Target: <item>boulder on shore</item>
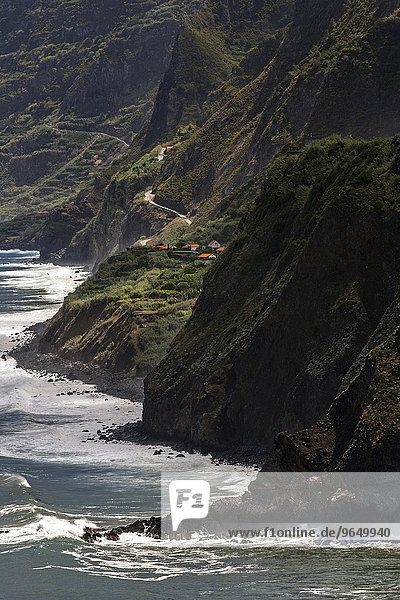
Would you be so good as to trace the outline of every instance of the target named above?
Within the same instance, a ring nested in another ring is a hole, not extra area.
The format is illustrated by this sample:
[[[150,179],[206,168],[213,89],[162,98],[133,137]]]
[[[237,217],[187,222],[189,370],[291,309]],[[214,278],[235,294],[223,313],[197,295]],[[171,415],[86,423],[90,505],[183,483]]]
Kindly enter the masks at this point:
[[[103,538],[112,541],[118,541],[123,533],[134,533],[157,539],[161,539],[161,517],[152,517],[148,519],[140,519],[129,525],[115,528],[109,530],[98,528],[85,527],[82,539],[87,542],[92,543],[99,541]]]

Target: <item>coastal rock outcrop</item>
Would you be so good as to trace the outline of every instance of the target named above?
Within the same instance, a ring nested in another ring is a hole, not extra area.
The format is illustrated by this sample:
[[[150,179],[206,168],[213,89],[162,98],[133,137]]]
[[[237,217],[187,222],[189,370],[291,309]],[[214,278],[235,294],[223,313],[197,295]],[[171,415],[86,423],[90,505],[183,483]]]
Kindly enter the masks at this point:
[[[93,543],[101,541],[103,539],[110,541],[118,541],[122,534],[132,533],[156,539],[161,539],[161,517],[154,517],[154,516],[147,519],[140,519],[131,524],[125,526],[121,526],[107,530],[108,529],[85,527],[84,533],[82,539],[86,542]]]

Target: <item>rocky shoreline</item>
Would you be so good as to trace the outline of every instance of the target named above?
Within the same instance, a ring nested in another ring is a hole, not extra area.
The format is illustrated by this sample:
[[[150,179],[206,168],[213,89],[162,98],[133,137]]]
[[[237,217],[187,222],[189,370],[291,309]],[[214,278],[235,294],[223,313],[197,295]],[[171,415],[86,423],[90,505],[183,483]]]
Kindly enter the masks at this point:
[[[63,377],[72,380],[79,380],[87,384],[96,386],[99,392],[138,402],[143,401],[144,397],[143,379],[131,377],[111,371],[103,366],[96,366],[88,365],[80,361],[69,360],[51,353],[42,353],[39,348],[41,336],[46,328],[48,322],[43,322],[27,328],[20,334],[15,334],[12,340],[15,345],[9,353],[17,362],[17,367],[37,372],[41,377],[56,381]],[[265,465],[266,455],[266,449],[259,446],[237,445],[233,448],[218,450],[198,446],[191,443],[150,434],[142,427],[142,422],[140,420],[133,422],[129,422],[123,425],[107,427],[97,433],[95,441],[110,443],[121,442],[130,443],[138,445],[157,446],[154,451],[154,455],[160,455],[166,452],[168,458],[184,459],[186,454],[191,454],[198,452],[206,455],[210,454],[214,463],[258,469]],[[168,454],[166,448],[170,448],[174,451]]]
[[[214,464],[221,464],[248,467],[259,469],[265,464],[266,456],[266,449],[258,446],[239,446],[224,450],[218,450],[196,446],[190,443],[149,434],[142,426],[142,421],[138,421],[120,426],[105,428],[99,436],[99,439],[109,442],[115,441],[122,442],[128,442],[138,444],[147,444],[158,445],[160,449],[155,449],[154,453],[159,455],[167,451],[162,446],[167,446],[179,454],[168,456],[166,458],[184,458],[185,454],[192,454],[196,452],[210,455]]]
[[[39,348],[40,338],[46,328],[49,320],[32,326],[24,330],[22,334],[16,334],[13,340],[16,344],[9,354],[17,361],[17,366],[30,371],[36,371],[50,377],[55,374],[73,380],[79,380],[90,385],[96,385],[98,391],[107,394],[111,394],[120,398],[129,399],[135,398],[135,401],[142,401],[144,396],[143,385],[143,380],[139,378],[128,377],[123,374],[116,373],[102,366],[92,366],[79,361],[68,360],[51,353],[42,353]]]

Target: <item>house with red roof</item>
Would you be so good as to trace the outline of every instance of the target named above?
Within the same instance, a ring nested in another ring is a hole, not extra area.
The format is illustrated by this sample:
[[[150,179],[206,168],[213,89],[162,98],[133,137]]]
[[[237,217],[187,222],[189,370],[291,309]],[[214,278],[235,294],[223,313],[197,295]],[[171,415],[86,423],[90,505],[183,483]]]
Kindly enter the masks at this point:
[[[214,249],[212,250],[216,250],[221,247],[221,245],[218,241],[214,240],[208,244],[208,247]]]
[[[184,250],[198,251],[198,250],[200,247],[200,245],[198,244],[188,244],[184,246],[183,247]]]
[[[198,260],[201,261],[212,261],[217,259],[216,255],[211,253],[203,253],[198,256]]]

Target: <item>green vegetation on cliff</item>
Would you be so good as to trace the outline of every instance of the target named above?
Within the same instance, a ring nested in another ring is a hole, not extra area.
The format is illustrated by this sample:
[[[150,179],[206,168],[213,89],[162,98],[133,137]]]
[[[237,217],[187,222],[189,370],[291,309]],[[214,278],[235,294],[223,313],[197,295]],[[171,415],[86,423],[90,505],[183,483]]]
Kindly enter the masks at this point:
[[[399,440],[397,363],[399,243],[400,141],[399,134],[400,30],[399,0],[223,0],[161,1],[100,0],[94,9],[90,0],[20,1],[17,9],[9,3],[0,8],[0,130],[0,244],[43,248],[43,256],[74,263],[90,263],[99,271],[67,299],[43,336],[42,349],[138,375],[148,374],[144,422],[150,431],[210,446],[252,442],[274,448],[269,464],[286,469],[399,467],[399,458],[393,449]],[[205,268],[167,254],[149,253],[141,243],[208,242],[212,237],[230,245],[202,282]]]
[[[393,308],[399,283],[400,245],[400,139],[365,141],[336,137],[313,144],[299,156],[279,156],[267,169],[263,191],[254,208],[243,221],[238,232],[221,259],[207,275],[202,292],[189,322],[174,341],[166,357],[147,379],[144,424],[151,431],[192,441],[207,446],[221,446],[239,442],[271,445],[281,430],[293,431],[312,424],[324,413],[346,386],[347,373],[357,375],[366,346],[376,335],[374,368],[377,374],[368,394],[356,383],[349,393],[349,407],[362,406],[353,421],[340,422],[340,428],[350,436],[342,453],[353,443],[360,463],[364,445],[356,444],[353,435],[375,426],[374,438],[386,437],[382,416],[386,414],[388,436],[398,435],[398,403],[392,394],[378,393],[379,378],[388,372],[387,361],[379,359],[379,329],[383,327],[386,311],[390,311],[391,318],[385,328],[395,333],[398,327],[398,312]],[[396,391],[395,371],[391,370],[389,390]],[[390,344],[390,352],[396,352],[396,345]],[[375,455],[374,468],[381,463]]]
[[[143,155],[137,153],[138,159],[131,158],[112,168],[103,176],[105,184],[102,196],[103,200],[99,211],[82,229],[77,232],[68,245],[67,250],[58,256],[65,262],[79,264],[86,263],[96,267],[109,256],[127,249],[143,235],[147,236],[163,228],[168,220],[165,213],[155,210],[145,199],[145,190],[151,187],[155,177],[161,168],[161,163],[157,158],[160,150],[159,146]]]
[[[304,148],[315,139],[334,133],[358,135],[368,138],[396,133],[400,128],[397,106],[400,63],[397,50],[400,22],[394,1],[343,2],[339,0],[328,3],[317,0],[299,2],[263,0],[252,10],[248,3],[208,0],[195,15],[186,15],[176,41],[170,65],[160,86],[151,120],[142,130],[135,143],[134,158],[127,156],[119,179],[120,185],[107,187],[103,210],[98,219],[74,238],[72,246],[65,254],[65,260],[84,261],[94,264],[116,251],[122,250],[142,237],[156,236],[156,240],[173,241],[178,237],[188,239],[202,228],[222,235],[229,239],[235,229],[232,225],[224,228],[230,199],[257,176],[279,152],[288,153]],[[131,192],[122,206],[114,195],[119,196],[132,162],[151,151],[159,141],[168,142],[175,137],[173,148],[151,180],[143,181],[142,195],[151,185],[156,193],[156,202],[190,216],[194,225],[187,232],[182,222],[171,223],[159,210],[150,210],[141,201],[133,202]],[[118,203],[117,218],[108,210]],[[245,211],[248,198],[244,198],[241,210]]]
[[[293,0],[264,0],[250,4],[246,1],[232,2],[225,0],[206,0],[200,10],[185,18],[176,41],[171,62],[159,90],[153,114],[146,132],[145,145],[150,144],[181,126],[203,122],[206,114],[212,113],[215,109],[221,86],[227,85],[232,91],[234,87],[233,76],[237,91],[243,84],[243,80],[250,77],[252,72],[251,61],[246,61],[246,74],[239,66],[242,59],[252,50],[274,40],[273,46],[276,50],[292,15]]]
[[[146,250],[135,249],[111,258],[103,263],[96,274],[90,278],[72,294],[67,297],[62,308],[52,320],[41,341],[43,351],[56,351],[63,357],[84,360],[90,363],[104,365],[114,370],[140,376],[148,374],[158,363],[166,352],[172,340],[190,316],[193,305],[200,291],[204,274],[209,269],[207,265],[199,264],[161,252],[150,253]]]

